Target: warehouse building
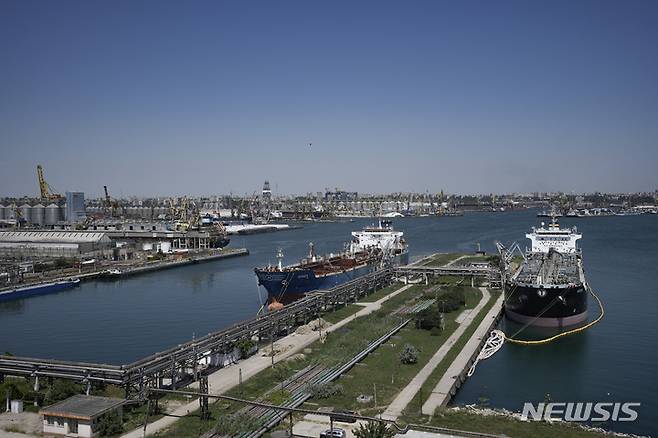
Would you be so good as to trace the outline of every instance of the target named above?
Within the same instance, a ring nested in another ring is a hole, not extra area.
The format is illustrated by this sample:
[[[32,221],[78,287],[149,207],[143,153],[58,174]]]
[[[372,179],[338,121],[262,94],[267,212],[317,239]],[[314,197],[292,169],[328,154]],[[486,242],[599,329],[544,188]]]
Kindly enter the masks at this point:
[[[9,231],[0,233],[0,258],[29,258],[52,257],[60,258],[101,257],[112,257],[113,249],[116,245],[105,233],[97,232],[53,231]]]

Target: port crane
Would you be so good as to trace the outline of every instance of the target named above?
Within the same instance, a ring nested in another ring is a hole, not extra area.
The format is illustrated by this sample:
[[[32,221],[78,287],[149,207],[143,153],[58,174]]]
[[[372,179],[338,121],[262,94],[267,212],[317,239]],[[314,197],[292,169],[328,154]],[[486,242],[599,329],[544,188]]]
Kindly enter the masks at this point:
[[[109,194],[108,189],[106,185],[104,185],[105,205],[106,213],[109,209],[111,217],[115,217],[117,214],[117,212],[120,207],[118,201],[112,199]]]
[[[57,201],[63,199],[63,196],[55,192],[55,191],[46,181],[44,177],[43,171],[43,167],[41,165],[37,165],[37,172],[38,180],[40,191],[41,198],[50,201]]]

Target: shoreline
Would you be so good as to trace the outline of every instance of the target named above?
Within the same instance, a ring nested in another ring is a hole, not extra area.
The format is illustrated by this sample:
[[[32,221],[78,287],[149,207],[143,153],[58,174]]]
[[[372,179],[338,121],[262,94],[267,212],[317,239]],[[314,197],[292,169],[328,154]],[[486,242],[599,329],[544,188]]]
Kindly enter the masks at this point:
[[[107,275],[108,267],[90,272],[78,273],[69,273],[65,275],[59,275],[40,281],[28,283],[20,283],[8,287],[0,288],[0,292],[15,291],[27,288],[35,288],[75,278],[79,279],[81,282],[106,279],[110,280],[123,278],[136,275],[200,263],[204,263],[222,259],[249,255],[249,250],[245,248],[231,248],[208,254],[201,254],[195,255],[178,260],[168,261],[146,262],[148,264],[124,268],[120,270],[120,274],[109,276]]]

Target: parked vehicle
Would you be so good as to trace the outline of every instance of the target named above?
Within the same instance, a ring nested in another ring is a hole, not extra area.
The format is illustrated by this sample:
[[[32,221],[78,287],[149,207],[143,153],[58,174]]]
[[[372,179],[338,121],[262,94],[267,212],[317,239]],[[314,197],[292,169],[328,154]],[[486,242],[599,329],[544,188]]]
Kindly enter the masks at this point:
[[[332,428],[334,429],[329,429],[325,431],[320,434],[320,438],[346,438],[347,436],[346,431],[340,428]]]

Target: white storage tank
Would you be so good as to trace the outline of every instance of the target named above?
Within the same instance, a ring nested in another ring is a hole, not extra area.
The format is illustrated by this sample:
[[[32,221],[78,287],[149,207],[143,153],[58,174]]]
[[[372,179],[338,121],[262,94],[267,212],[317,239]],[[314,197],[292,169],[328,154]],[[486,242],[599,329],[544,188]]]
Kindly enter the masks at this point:
[[[0,220],[4,220],[6,217],[6,206],[5,206],[2,204],[0,204]]]
[[[40,225],[44,225],[45,221],[45,206],[41,204],[37,204],[32,207],[31,212],[31,221],[33,224]]]
[[[58,205],[52,203],[45,207],[44,224],[47,225],[55,225],[60,219],[60,209]]]

